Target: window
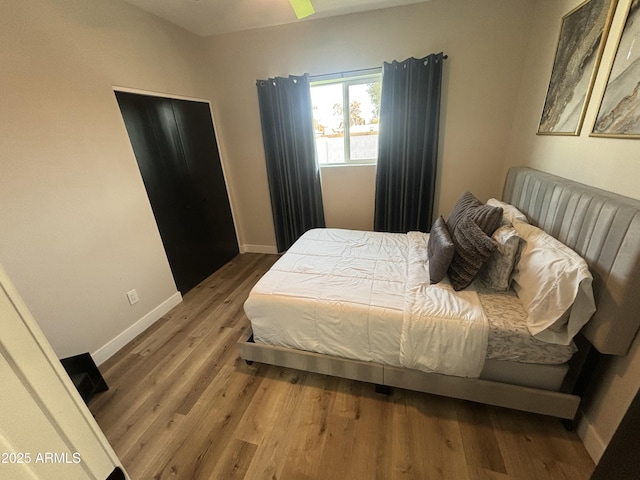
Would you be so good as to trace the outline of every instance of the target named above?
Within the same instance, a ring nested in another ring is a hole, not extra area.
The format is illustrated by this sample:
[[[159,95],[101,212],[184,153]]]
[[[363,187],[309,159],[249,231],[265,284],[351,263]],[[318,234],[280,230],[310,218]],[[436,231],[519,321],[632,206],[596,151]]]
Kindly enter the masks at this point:
[[[378,69],[377,73],[355,76],[343,76],[311,82],[311,95],[317,156],[320,165],[376,163],[378,151],[378,125],[380,108],[381,76]]]

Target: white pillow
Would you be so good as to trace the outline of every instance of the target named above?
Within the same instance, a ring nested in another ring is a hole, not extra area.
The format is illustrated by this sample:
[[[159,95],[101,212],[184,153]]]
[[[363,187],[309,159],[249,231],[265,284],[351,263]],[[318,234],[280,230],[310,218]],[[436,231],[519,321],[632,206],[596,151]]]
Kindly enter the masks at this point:
[[[515,219],[523,222],[528,223],[527,217],[514,206],[496,199],[495,198],[491,198],[487,201],[487,205],[495,207],[499,207],[503,209],[503,225],[512,225]]]
[[[481,268],[478,277],[484,284],[488,288],[498,291],[505,291],[509,289],[511,282],[511,277],[516,261],[519,252],[521,240],[517,232],[513,226],[509,225],[503,225],[496,230],[491,238],[497,243],[497,249]]]
[[[539,228],[528,224],[516,221],[514,227],[525,242],[518,262],[514,270],[513,279],[514,288],[528,314],[527,325],[530,332],[537,338],[545,342],[568,345],[574,336],[591,317],[595,311],[595,304],[592,288],[592,276],[585,261],[575,252]]]

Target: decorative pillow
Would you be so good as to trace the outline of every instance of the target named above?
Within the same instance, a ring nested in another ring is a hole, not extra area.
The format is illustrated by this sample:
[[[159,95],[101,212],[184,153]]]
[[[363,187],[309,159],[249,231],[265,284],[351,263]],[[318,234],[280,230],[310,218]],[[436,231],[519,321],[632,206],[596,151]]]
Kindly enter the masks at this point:
[[[440,282],[445,276],[454,255],[455,247],[449,231],[443,217],[439,216],[436,220],[431,229],[427,246],[429,263],[430,283],[434,284]]]
[[[518,256],[521,240],[517,232],[513,226],[505,225],[498,228],[492,236],[497,246],[496,250],[485,263],[478,274],[478,278],[483,282],[486,287],[498,291],[505,291],[509,289],[511,282],[511,276]]]
[[[474,279],[484,263],[496,249],[496,243],[482,231],[480,227],[469,217],[463,217],[457,224],[452,236],[455,247],[455,252],[450,266],[448,272],[449,277],[454,290],[458,291],[467,287]]]
[[[502,208],[485,205],[471,193],[467,191],[461,195],[449,216],[447,220],[447,225],[450,232],[454,235],[455,228],[462,218],[469,216],[486,235],[491,236],[500,225],[502,220],[503,213]]]
[[[525,223],[529,223],[527,218],[525,214],[520,211],[514,206],[496,199],[492,198],[487,201],[487,205],[498,207],[503,209],[503,216],[502,225],[512,225],[515,220],[521,221]]]
[[[516,221],[514,227],[525,242],[513,276],[514,288],[528,314],[527,325],[530,332],[537,338],[546,342],[568,345],[574,336],[591,317],[595,310],[595,304],[592,288],[592,276],[585,261],[575,252],[542,230],[534,226]]]

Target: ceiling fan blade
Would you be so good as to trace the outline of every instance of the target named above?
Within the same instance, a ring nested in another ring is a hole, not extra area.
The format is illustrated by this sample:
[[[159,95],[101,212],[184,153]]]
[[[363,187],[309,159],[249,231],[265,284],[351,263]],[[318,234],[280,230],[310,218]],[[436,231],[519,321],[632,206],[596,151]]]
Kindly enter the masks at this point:
[[[288,0],[293,8],[296,15],[298,19],[301,19],[311,15],[316,12],[315,11],[311,3],[311,0]]]

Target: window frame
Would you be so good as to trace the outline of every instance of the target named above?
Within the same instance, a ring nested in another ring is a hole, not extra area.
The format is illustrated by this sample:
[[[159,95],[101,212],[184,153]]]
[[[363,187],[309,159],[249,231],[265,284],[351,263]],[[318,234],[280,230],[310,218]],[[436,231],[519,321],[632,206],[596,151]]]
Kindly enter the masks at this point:
[[[382,68],[376,68],[363,71],[357,71],[312,77],[310,79],[310,89],[314,87],[335,84],[340,84],[342,88],[343,114],[344,135],[343,137],[344,161],[337,163],[317,163],[321,167],[331,167],[361,165],[376,165],[378,158],[363,158],[351,160],[351,128],[349,120],[350,114],[349,91],[349,87],[353,85],[364,85],[375,82],[370,80],[379,81],[382,87]],[[346,104],[347,108],[343,108]],[[314,142],[316,141],[314,134]]]

